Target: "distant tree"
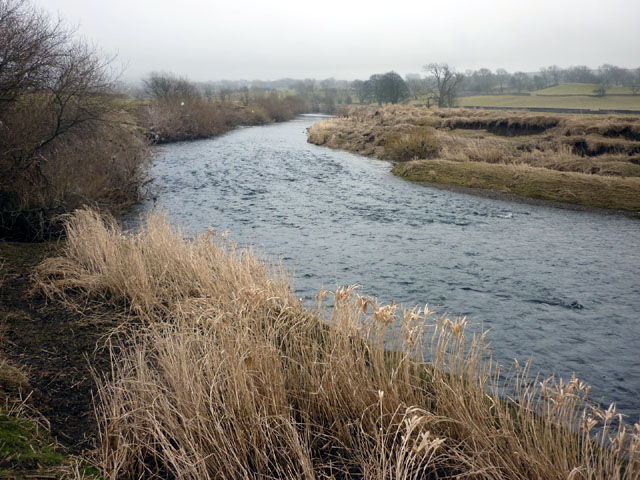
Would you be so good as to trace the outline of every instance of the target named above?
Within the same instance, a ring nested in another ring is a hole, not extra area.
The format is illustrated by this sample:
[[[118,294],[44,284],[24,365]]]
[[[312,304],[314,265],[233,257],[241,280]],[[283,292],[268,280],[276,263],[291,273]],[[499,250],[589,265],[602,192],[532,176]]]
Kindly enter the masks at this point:
[[[614,85],[628,85],[630,83],[630,72],[626,69],[610,64],[604,64],[598,67],[598,75],[601,84],[607,87]]]
[[[597,83],[598,79],[597,75],[586,65],[580,65],[576,66],[572,66],[564,71],[564,77],[567,82],[584,83]]]
[[[632,82],[631,87],[632,93],[633,95],[637,95],[640,91],[640,67],[639,67],[631,71],[632,75]]]
[[[533,77],[532,82],[533,89],[538,90],[544,89],[547,85],[545,80],[541,75],[537,74],[536,73]],[[513,75],[510,79],[510,85],[512,85]]]
[[[547,71],[552,82],[553,87],[554,86],[559,85],[561,80],[562,74],[562,70],[559,66],[555,65],[551,66],[547,67]]]
[[[147,78],[143,80],[144,89],[147,95],[153,99],[177,99],[185,101],[198,99],[200,95],[196,86],[184,77],[178,77],[171,73],[161,72],[151,72]]]
[[[374,74],[370,76],[368,82],[369,98],[374,101],[376,101],[380,106],[383,102],[383,94],[381,90],[381,85],[382,87],[381,80],[382,74]]]
[[[230,100],[232,92],[232,90],[227,88],[221,88],[218,94],[221,102],[224,103]]]
[[[498,68],[496,71],[495,77],[501,94],[502,92],[503,94],[504,87],[508,85],[509,80],[510,76],[509,72],[503,68]]]
[[[381,75],[377,78],[377,82],[375,90],[378,103],[389,103],[396,104],[404,101],[409,98],[409,90],[405,82],[400,75],[392,71]]]
[[[364,84],[365,82],[361,80],[355,80],[351,82],[350,87],[356,94],[358,97],[360,103],[363,103],[363,96],[364,90],[363,92]]]
[[[486,68],[482,68],[472,73],[473,81],[476,91],[481,92],[489,93],[492,89],[495,84],[495,77],[491,70]]]
[[[206,82],[203,86],[202,84],[202,89],[204,94],[207,99],[211,100],[214,98],[215,94],[215,86],[213,82]]]
[[[542,67],[539,72],[539,74],[544,80],[544,87],[547,87],[559,85],[562,77],[562,70],[557,65],[553,65],[548,67]]]
[[[240,89],[240,100],[242,104],[246,107],[250,102],[250,96],[249,89],[246,85]]]
[[[410,95],[416,100],[421,96],[427,94],[427,82],[418,74],[407,74],[405,77],[405,82],[410,91]]]
[[[424,66],[424,70],[430,75],[433,83],[433,93],[439,107],[450,107],[454,106],[458,91],[459,86],[464,77],[462,74],[456,72],[445,63],[431,63]]]
[[[519,92],[521,92],[524,90],[529,90],[531,86],[531,81],[528,75],[524,72],[515,72],[511,77],[510,82],[510,86]]]

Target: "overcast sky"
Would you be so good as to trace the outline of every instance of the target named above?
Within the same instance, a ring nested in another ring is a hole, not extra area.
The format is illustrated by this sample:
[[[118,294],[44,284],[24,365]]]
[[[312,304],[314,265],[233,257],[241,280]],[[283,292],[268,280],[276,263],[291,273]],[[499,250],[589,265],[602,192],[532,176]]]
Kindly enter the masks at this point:
[[[126,65],[125,79],[135,80],[152,71],[168,71],[187,76],[192,80],[306,78],[365,79],[372,74],[394,70],[402,75],[422,72],[422,65],[431,62],[446,62],[461,71],[483,67],[532,72],[543,66],[556,64],[562,67],[584,64],[593,67],[606,63],[627,67],[640,67],[640,0],[488,0],[482,1],[378,0],[263,0],[31,0],[36,4],[76,26],[81,34]]]

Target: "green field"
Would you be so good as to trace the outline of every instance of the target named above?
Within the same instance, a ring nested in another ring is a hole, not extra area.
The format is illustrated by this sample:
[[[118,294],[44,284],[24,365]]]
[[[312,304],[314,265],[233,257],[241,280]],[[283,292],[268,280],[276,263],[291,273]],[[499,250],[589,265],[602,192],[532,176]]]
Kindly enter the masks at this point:
[[[640,95],[636,96],[607,96],[601,97],[579,96],[539,96],[533,95],[529,96],[511,95],[493,95],[489,96],[472,96],[460,97],[457,102],[457,106],[496,107],[548,108],[566,108],[575,109],[606,110],[610,109],[617,110],[640,110]]]
[[[595,90],[600,86],[598,84],[588,83],[568,83],[532,92],[532,95],[593,95]],[[612,86],[607,89],[607,94],[631,94],[633,93],[630,87],[618,86]]]

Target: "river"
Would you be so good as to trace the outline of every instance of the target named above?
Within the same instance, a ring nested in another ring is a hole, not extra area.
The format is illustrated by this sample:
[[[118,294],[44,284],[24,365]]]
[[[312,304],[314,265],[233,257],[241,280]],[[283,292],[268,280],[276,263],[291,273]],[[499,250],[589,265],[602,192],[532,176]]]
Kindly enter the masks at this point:
[[[591,397],[606,404],[614,402],[632,424],[640,418],[640,221],[619,215],[572,211],[485,198],[410,183],[391,175],[389,163],[306,143],[306,129],[319,119],[303,115],[288,123],[238,129],[217,138],[158,146],[152,171],[154,200],[143,202],[138,211],[152,208],[155,203],[169,211],[171,220],[194,233],[213,227],[229,231],[235,241],[254,244],[271,256],[279,256],[294,275],[297,295],[311,300],[322,286],[361,284],[363,293],[408,306],[427,304],[438,311],[467,316],[470,323],[487,330],[498,361],[504,365],[533,359],[533,370],[569,378],[573,372],[593,386]]]

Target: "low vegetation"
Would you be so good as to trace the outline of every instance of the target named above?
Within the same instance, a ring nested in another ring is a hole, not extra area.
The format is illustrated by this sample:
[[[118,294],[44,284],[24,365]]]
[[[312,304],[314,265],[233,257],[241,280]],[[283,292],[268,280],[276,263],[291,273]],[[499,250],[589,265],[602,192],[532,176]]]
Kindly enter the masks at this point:
[[[319,292],[315,309],[298,302],[281,267],[260,260],[250,251],[238,249],[228,238],[210,230],[189,241],[183,233],[170,227],[161,214],[152,214],[137,234],[124,234],[114,222],[84,209],[67,219],[67,242],[62,256],[45,260],[35,272],[36,287],[53,300],[61,300],[75,310],[107,309],[121,317],[122,325],[110,338],[112,374],[99,380],[99,441],[95,459],[105,478],[438,478],[455,476],[492,479],[543,478],[636,479],[640,473],[640,425],[628,428],[612,406],[604,410],[588,403],[589,388],[574,377],[568,382],[552,378],[531,380],[527,366],[515,365],[506,372],[492,362],[486,335],[466,333],[466,319],[437,316],[427,309],[403,309],[394,304],[382,305],[374,298],[359,296],[353,287]]]
[[[223,133],[239,125],[256,125],[289,120],[306,110],[306,103],[298,96],[275,92],[258,94],[246,92],[238,102],[212,99],[202,95],[194,83],[187,80],[168,73],[152,73],[145,81],[146,91],[149,101],[138,105],[135,110],[138,123],[144,129],[151,140],[158,143],[204,138]]]
[[[398,162],[393,173],[411,180],[441,183],[513,193],[524,197],[633,211],[640,211],[640,117],[619,115],[597,116],[503,112],[469,109],[429,109],[422,107],[389,106],[385,107],[352,107],[344,109],[341,117],[319,122],[310,129],[308,138],[310,142]]]

